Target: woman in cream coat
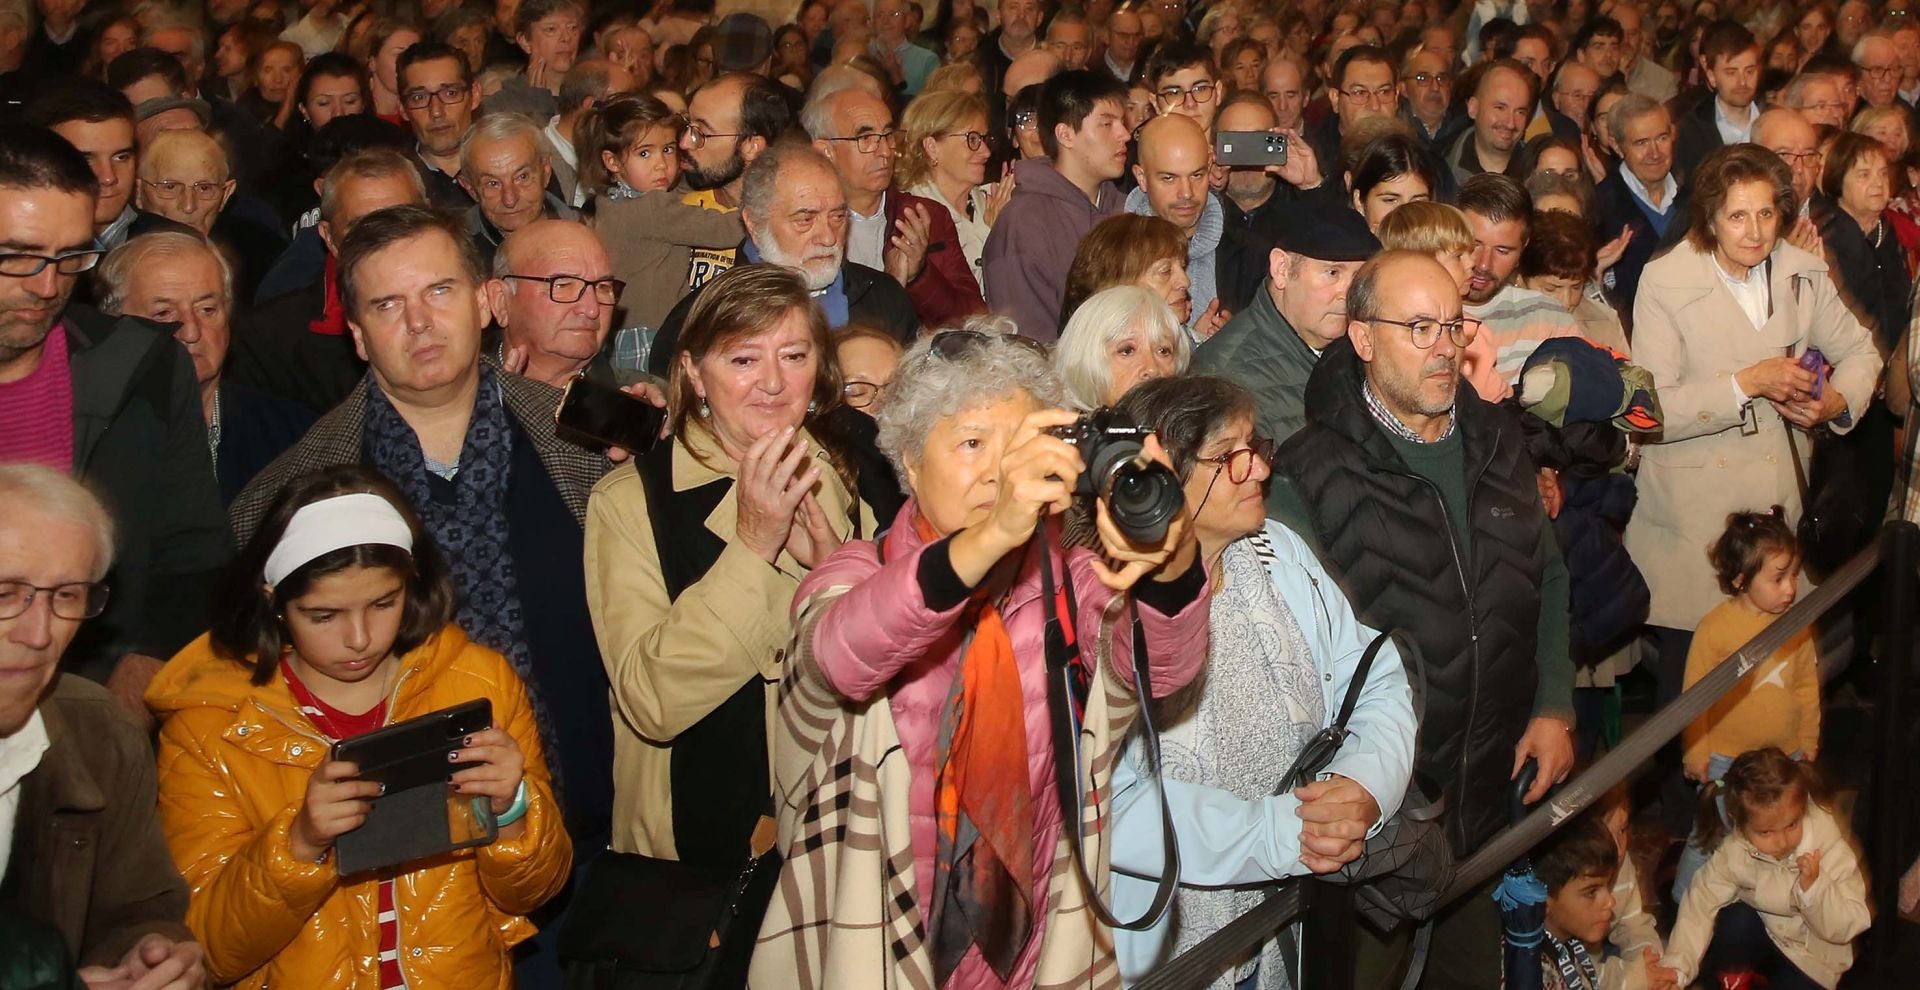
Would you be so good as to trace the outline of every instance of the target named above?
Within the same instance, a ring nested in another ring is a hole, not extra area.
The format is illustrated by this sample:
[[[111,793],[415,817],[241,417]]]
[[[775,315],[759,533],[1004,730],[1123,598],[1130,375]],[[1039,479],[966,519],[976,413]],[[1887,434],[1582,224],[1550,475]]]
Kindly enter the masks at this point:
[[[1802,509],[1788,442],[1789,423],[1804,429],[1796,442],[1803,456],[1811,450],[1805,429],[1823,426],[1841,434],[1851,429],[1872,401],[1883,362],[1865,328],[1841,300],[1823,260],[1782,241],[1797,208],[1788,167],[1773,153],[1749,144],[1717,150],[1696,171],[1687,239],[1647,266],[1635,302],[1634,361],[1654,374],[1665,425],[1664,434],[1644,449],[1638,478],[1639,502],[1626,533],[1626,546],[1651,586],[1653,605],[1649,620],[1659,637],[1661,699],[1678,695],[1688,641],[1700,618],[1723,598],[1707,558],[1707,546],[1723,532],[1730,511],[1782,505],[1794,522]],[[1815,378],[1796,363],[1809,348],[1818,348],[1832,366],[1820,398],[1814,398]]]

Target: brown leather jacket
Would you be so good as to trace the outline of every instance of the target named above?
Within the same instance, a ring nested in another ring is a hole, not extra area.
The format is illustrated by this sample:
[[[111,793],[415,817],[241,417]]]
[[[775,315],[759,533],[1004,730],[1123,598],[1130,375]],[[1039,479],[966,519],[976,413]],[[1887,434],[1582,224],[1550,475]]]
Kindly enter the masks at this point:
[[[40,707],[50,744],[38,766],[22,781],[7,882],[0,886],[0,903],[15,897],[28,915],[47,921],[61,932],[70,954],[83,965],[114,965],[144,936],[157,933],[180,941],[193,938],[184,923],[189,892],[169,853],[157,819],[155,764],[151,743],[103,688],[74,675],[62,675]]]

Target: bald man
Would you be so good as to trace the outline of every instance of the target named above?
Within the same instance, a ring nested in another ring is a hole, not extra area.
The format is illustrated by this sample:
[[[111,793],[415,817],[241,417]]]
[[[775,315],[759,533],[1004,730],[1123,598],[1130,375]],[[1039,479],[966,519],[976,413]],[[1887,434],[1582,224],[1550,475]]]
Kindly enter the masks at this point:
[[[1307,92],[1301,63],[1292,57],[1282,56],[1270,60],[1262,71],[1261,82],[1262,92],[1274,111],[1276,119],[1275,125],[1283,130],[1298,130],[1302,128]]]
[[[1503,59],[1491,63],[1481,76],[1474,94],[1467,100],[1467,112],[1473,123],[1449,146],[1444,156],[1456,179],[1463,182],[1471,176],[1485,172],[1503,173],[1518,149],[1532,112],[1536,81],[1532,73],[1519,63]]]
[[[1588,128],[1588,118],[1594,96],[1598,91],[1602,81],[1592,68],[1576,61],[1568,61],[1561,66],[1553,84],[1551,96],[1555,108],[1578,126],[1585,132]]]
[[[1452,686],[1427,693],[1413,768],[1442,784],[1449,810],[1444,829],[1456,856],[1478,848],[1507,824],[1509,780],[1530,757],[1540,772],[1523,799],[1536,802],[1572,768],[1572,665],[1569,653],[1568,574],[1537,492],[1535,471],[1512,413],[1459,386],[1466,328],[1457,284],[1431,255],[1388,251],[1361,267],[1349,288],[1346,337],[1326,348],[1311,374],[1305,424],[1273,458],[1275,516],[1314,546],[1367,627],[1396,630],[1395,642],[1421,659],[1429,684]],[[1501,972],[1500,913],[1489,887],[1437,913],[1426,980],[1433,987],[1483,988],[1497,985]],[[1408,953],[1358,926],[1359,986],[1369,985]]]
[[[1260,281],[1263,256],[1237,227],[1230,237],[1222,205],[1209,188],[1210,144],[1203,128],[1190,116],[1170,113],[1152,119],[1138,131],[1138,162],[1131,170],[1138,186],[1128,196],[1125,209],[1132,214],[1157,216],[1176,225],[1187,238],[1187,273],[1189,280],[1189,311],[1176,314],[1202,339],[1209,337],[1248,301]]]
[[[577,220],[538,220],[507,235],[495,257],[492,275],[485,288],[497,331],[488,334],[485,346],[499,358],[504,367],[558,388],[582,373],[605,384],[625,384],[639,375],[618,381],[607,344],[621,288],[613,283],[611,263],[598,234]]]
[[[250,298],[268,268],[286,246],[286,238],[276,229],[245,219],[228,210],[236,188],[225,150],[216,140],[201,130],[165,130],[142,148],[138,161],[135,202],[138,209],[157,214],[187,227],[227,249],[239,265],[234,273],[236,298]]]
[[[800,121],[817,148],[832,164],[845,191],[849,211],[846,256],[851,261],[886,272],[904,287],[923,326],[947,326],[985,309],[979,285],[966,260],[951,213],[938,203],[900,191],[894,183],[897,144],[893,112],[886,102],[865,90],[845,90],[808,101]]]
[[[1786,162],[1792,175],[1795,196],[1799,204],[1798,215],[1786,236],[1787,241],[1818,256],[1823,248],[1818,230],[1810,215],[1809,202],[1822,168],[1817,129],[1800,111],[1782,107],[1766,111],[1755,122],[1752,132],[1753,143],[1772,151]]]
[[[1008,104],[1023,88],[1045,82],[1064,69],[1058,56],[1044,48],[1037,48],[1013,59],[1007,68],[1003,77],[1003,94]]]

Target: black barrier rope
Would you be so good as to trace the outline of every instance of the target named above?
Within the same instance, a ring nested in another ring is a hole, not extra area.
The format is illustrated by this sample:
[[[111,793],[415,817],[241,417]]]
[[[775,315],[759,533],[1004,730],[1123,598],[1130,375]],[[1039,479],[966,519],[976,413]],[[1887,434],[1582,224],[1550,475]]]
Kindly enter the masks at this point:
[[[1436,910],[1470,893],[1629,776],[1661,747],[1672,740],[1766,658],[1829,611],[1876,569],[1882,557],[1883,540],[1879,538],[1664,708],[1520,822],[1508,827],[1453,869]],[[1136,990],[1198,990],[1210,984],[1229,964],[1240,959],[1301,913],[1306,902],[1304,877],[1283,882],[1269,898],[1134,985]],[[1888,616],[1893,621],[1911,620],[1908,616]]]

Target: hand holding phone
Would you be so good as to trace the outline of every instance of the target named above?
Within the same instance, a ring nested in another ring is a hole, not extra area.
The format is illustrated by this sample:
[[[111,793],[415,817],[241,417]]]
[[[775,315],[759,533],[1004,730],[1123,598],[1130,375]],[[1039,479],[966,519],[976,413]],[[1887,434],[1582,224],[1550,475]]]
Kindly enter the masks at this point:
[[[1818,347],[1809,347],[1801,356],[1798,363],[1803,368],[1813,374],[1814,382],[1810,394],[1811,399],[1818,400],[1823,398],[1824,389],[1831,367]]]
[[[635,397],[616,387],[602,384],[583,377],[569,381],[555,415],[556,433],[562,438],[587,447],[618,447],[637,454],[650,450],[659,438],[665,419],[665,410]]]
[[[1222,131],[1217,135],[1215,143],[1215,163],[1223,166],[1256,168],[1286,164],[1288,156],[1288,139],[1286,134],[1267,131]]]

